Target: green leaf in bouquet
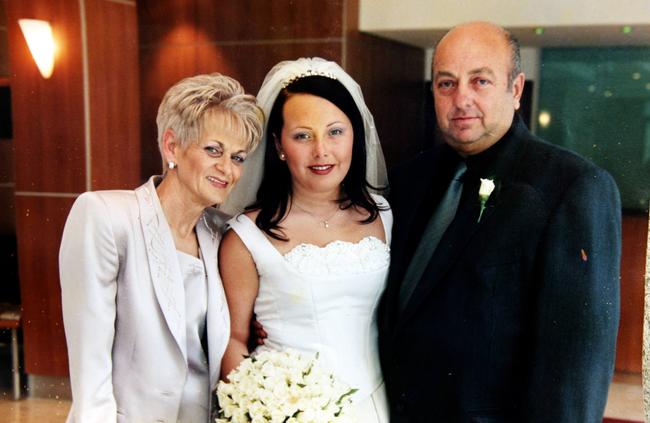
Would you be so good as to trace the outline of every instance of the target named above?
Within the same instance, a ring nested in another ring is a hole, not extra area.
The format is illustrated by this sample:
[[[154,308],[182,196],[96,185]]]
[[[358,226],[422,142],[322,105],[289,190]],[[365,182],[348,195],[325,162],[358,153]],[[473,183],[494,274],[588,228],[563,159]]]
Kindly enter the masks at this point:
[[[341,405],[342,401],[347,397],[351,396],[359,390],[355,388],[352,388],[349,390],[340,397],[336,403],[337,405]]]

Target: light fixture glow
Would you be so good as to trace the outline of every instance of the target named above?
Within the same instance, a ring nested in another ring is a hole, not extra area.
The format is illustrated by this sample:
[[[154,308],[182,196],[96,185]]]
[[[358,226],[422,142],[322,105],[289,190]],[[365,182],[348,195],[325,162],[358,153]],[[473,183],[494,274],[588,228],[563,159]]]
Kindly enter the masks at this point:
[[[551,116],[549,112],[545,111],[541,111],[538,116],[538,121],[541,127],[544,128],[548,127],[551,121]]]
[[[51,27],[48,21],[30,19],[20,19],[18,22],[25,38],[31,54],[43,78],[48,79],[53,74],[55,46]]]

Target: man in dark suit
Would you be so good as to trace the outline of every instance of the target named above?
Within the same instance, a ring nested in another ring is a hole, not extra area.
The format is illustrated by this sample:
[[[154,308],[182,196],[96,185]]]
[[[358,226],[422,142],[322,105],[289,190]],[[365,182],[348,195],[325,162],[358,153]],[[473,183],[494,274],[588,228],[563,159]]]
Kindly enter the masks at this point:
[[[381,360],[391,408],[391,422],[601,422],[613,369],[619,313],[620,202],[617,187],[608,173],[575,154],[543,142],[530,133],[516,113],[524,83],[516,40],[504,29],[484,21],[455,26],[438,44],[433,59],[433,92],[438,125],[446,142],[394,171],[391,178],[391,205],[394,215],[391,271],[379,315]],[[451,209],[451,216],[441,230],[431,232],[434,221]],[[460,194],[450,201],[455,188]]]

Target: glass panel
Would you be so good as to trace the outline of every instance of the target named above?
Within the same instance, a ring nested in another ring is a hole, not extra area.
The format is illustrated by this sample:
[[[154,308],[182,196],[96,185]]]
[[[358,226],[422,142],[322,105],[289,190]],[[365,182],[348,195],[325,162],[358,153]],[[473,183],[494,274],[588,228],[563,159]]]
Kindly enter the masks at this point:
[[[624,209],[631,211],[647,210],[650,197],[650,48],[548,48],[542,50],[542,66],[540,74],[540,96],[537,127],[537,131],[542,138],[577,152],[609,171],[614,177],[620,189]]]

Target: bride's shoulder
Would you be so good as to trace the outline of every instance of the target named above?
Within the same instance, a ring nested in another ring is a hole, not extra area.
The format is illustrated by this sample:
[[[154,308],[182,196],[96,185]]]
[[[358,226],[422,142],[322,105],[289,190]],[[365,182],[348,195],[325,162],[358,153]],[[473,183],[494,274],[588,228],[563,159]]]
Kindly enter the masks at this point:
[[[374,193],[370,193],[371,196],[379,208],[382,209],[390,208],[390,206],[388,202],[385,197],[379,194]]]
[[[241,214],[243,214],[244,215],[254,222],[259,214],[260,212],[259,208],[254,210],[247,211]]]
[[[235,227],[248,224],[250,222],[255,222],[258,214],[259,214],[259,210],[254,210],[250,211],[247,211],[239,213],[233,216],[228,220],[227,224],[227,228]]]
[[[393,214],[389,204],[387,200],[382,195],[371,193],[372,196],[379,209],[379,213],[386,237],[386,243],[390,244],[390,232],[392,231],[393,219]]]

